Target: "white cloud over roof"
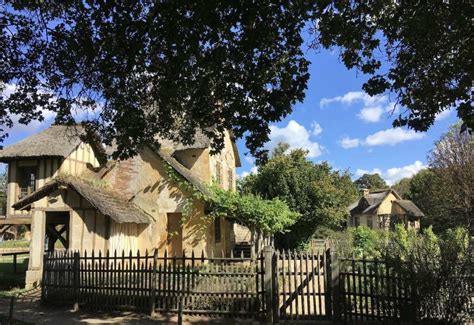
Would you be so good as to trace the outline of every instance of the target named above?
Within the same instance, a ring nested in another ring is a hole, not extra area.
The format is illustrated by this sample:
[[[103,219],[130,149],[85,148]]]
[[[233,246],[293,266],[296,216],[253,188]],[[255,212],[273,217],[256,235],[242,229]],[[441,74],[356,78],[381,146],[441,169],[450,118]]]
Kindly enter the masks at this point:
[[[271,152],[279,143],[286,143],[290,145],[290,149],[295,149],[300,148],[304,149],[308,151],[308,158],[314,158],[319,156],[322,154],[323,148],[319,143],[311,140],[311,136],[312,132],[308,130],[303,126],[294,120],[290,120],[287,126],[283,127],[279,127],[275,125],[270,125],[270,141],[265,144],[265,148]]]

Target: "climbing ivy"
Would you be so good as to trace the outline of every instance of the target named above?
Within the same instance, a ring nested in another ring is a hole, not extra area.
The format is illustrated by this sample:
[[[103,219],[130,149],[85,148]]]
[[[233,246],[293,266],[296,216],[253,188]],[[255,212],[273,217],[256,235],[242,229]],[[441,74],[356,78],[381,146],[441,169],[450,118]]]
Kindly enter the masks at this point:
[[[265,200],[253,194],[248,194],[242,195],[238,193],[222,189],[214,184],[207,187],[205,193],[178,174],[172,166],[166,163],[165,169],[172,183],[176,184],[186,195],[183,213],[186,218],[183,222],[196,214],[196,201],[204,202],[207,205],[209,213],[205,215],[206,221],[211,221],[217,217],[226,217],[251,228],[255,227],[263,234],[268,235],[286,232],[289,226],[295,223],[300,214],[290,210],[286,203],[276,198],[271,200]]]

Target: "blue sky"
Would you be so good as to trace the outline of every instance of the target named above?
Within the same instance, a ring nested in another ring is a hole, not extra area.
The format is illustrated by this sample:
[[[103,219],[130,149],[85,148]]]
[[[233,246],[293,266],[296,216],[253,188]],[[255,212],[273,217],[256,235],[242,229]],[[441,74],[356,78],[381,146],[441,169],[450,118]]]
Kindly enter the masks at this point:
[[[300,147],[308,150],[310,159],[316,162],[327,161],[335,168],[341,170],[349,169],[355,179],[365,172],[378,172],[391,184],[404,177],[410,176],[426,166],[426,157],[433,144],[457,119],[454,111],[447,111],[441,114],[427,133],[418,133],[405,129],[393,129],[391,125],[392,118],[389,113],[393,108],[393,98],[388,95],[384,96],[370,97],[360,90],[366,77],[354,70],[349,71],[339,62],[337,52],[323,51],[317,53],[308,50],[307,57],[312,63],[310,69],[311,76],[304,102],[296,105],[293,113],[279,123],[271,126],[271,141],[265,146],[270,150],[279,142],[287,142],[294,148]],[[52,114],[48,114],[44,123],[34,122],[27,126],[17,125],[9,131],[10,135],[3,144],[7,145],[16,142],[47,127],[52,121]],[[241,177],[256,170],[252,157],[243,155],[248,152],[243,140],[239,140],[238,145],[242,160],[242,167],[237,171]]]
[[[391,116],[390,113],[393,109],[394,96],[383,96],[371,97],[362,92],[362,85],[368,78],[354,70],[349,70],[339,61],[337,52],[325,51],[318,53],[309,50],[307,57],[312,63],[310,69],[311,76],[304,102],[296,105],[292,114],[272,127],[271,140],[266,147],[271,150],[278,142],[288,142],[293,148],[302,147],[309,150],[309,154],[314,162],[328,161],[334,168],[341,170],[349,169],[354,179],[366,172],[378,172],[390,185],[403,177],[411,176],[427,165],[426,157],[436,140],[457,120],[455,111],[445,111],[438,116],[435,123],[428,132],[419,133],[406,129],[393,129],[391,123],[395,114]],[[250,156],[243,156],[247,151],[244,141],[240,140],[238,145],[242,158],[242,166],[238,172],[243,177],[256,169]]]

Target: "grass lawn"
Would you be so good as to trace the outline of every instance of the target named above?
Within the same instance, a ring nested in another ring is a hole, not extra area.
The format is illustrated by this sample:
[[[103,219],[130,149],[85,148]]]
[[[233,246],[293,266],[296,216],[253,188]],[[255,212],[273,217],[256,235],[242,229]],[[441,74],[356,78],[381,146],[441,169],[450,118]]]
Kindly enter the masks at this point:
[[[0,249],[3,248],[28,248],[30,243],[29,241],[25,240],[10,240],[6,241],[0,242]]]
[[[29,256],[27,255],[21,255],[17,257],[17,273],[13,273],[13,256],[0,256],[0,296],[8,296],[19,292],[20,288],[24,288],[26,271],[28,266]]]

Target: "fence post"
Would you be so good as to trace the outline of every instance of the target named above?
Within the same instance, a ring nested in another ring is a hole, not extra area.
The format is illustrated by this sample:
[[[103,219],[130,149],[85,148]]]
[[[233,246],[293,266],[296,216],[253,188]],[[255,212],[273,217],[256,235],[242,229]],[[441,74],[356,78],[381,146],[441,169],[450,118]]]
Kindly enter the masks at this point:
[[[150,313],[151,317],[155,317],[155,306],[156,290],[156,286],[157,266],[158,251],[156,248],[154,251],[153,262],[153,266],[151,283],[150,306]]]
[[[74,281],[73,285],[74,295],[74,303],[73,308],[74,312],[79,310],[79,290],[80,262],[79,253],[77,250],[73,255],[73,270],[74,278],[73,276]]]
[[[264,260],[264,278],[265,300],[265,322],[271,324],[273,323],[273,285],[272,281],[273,275],[273,262],[272,264],[273,256],[273,249],[269,246],[265,246],[263,250]]]
[[[332,249],[329,250],[330,258],[330,281],[332,300],[332,316],[334,322],[339,322],[341,317],[341,309],[340,311],[341,303],[340,298],[341,298],[340,294],[339,277],[339,263],[337,253]]]
[[[13,318],[14,316],[14,310],[15,296],[13,296],[10,298],[9,313],[8,320],[8,324],[14,324]]]

